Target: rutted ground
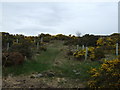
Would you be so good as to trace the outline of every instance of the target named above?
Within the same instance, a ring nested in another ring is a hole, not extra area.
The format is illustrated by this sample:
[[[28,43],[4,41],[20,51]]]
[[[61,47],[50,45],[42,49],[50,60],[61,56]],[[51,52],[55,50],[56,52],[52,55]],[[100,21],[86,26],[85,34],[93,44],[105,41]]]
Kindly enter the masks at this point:
[[[30,73],[25,75],[21,74],[23,75],[13,76],[12,74],[7,77],[4,77],[3,80],[3,87],[18,88],[83,88],[85,87],[78,78],[74,79],[70,77],[69,78],[69,73],[70,74],[72,70],[68,70],[66,68],[67,66],[70,67],[75,65],[71,63],[74,62],[67,59],[69,58],[65,57],[66,55],[65,49],[66,47],[62,45],[64,43],[62,42],[54,42],[56,43],[52,43],[47,46],[48,48],[48,50],[47,51],[42,53],[36,57],[36,61],[38,61],[41,65],[43,64],[48,65],[44,70],[38,71],[41,69],[38,69],[37,73],[33,68],[33,72],[28,72]],[[62,72],[62,68],[65,68],[66,70],[63,70]],[[38,68],[43,68],[41,67],[40,67]],[[77,61],[76,63],[78,63]],[[35,67],[34,65],[33,67]]]

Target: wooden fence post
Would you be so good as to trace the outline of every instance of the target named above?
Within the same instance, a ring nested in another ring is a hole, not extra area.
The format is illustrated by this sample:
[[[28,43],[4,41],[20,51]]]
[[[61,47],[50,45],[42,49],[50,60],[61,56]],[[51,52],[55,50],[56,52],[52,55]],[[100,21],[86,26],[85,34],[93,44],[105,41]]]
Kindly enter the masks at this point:
[[[79,45],[77,45],[77,50],[79,50]]]
[[[16,42],[18,43],[19,41],[17,38]]]
[[[43,43],[43,37],[41,37],[41,43]]]
[[[84,50],[84,45],[82,45],[82,50]]]
[[[9,43],[7,43],[7,52],[9,49]]]

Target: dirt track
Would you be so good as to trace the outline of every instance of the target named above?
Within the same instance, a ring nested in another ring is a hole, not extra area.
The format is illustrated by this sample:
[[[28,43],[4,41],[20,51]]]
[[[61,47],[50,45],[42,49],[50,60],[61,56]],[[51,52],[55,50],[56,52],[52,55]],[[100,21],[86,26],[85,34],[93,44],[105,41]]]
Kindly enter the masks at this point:
[[[75,80],[73,79],[69,80],[68,78],[63,78],[51,77],[47,78],[49,77],[34,78],[30,78],[30,76],[24,76],[10,77],[10,76],[6,78],[3,78],[3,82],[2,87],[5,88],[84,88],[84,85],[80,84],[79,85],[77,84],[81,82],[79,80]]]

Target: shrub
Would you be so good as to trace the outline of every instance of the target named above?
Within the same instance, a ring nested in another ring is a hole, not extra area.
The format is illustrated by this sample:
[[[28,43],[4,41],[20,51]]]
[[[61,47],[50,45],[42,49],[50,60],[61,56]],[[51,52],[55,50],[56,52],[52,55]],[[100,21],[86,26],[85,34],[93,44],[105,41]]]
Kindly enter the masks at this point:
[[[88,50],[88,58],[93,61],[95,60],[99,60],[105,57],[105,55],[103,51],[104,50],[102,50],[99,48],[89,47]],[[83,50],[77,51],[73,54],[76,59],[81,60],[85,58],[86,49],[85,51],[85,49]]]
[[[79,60],[83,60],[85,56],[86,51],[84,50],[79,50],[81,51],[77,51],[73,54],[76,59]]]
[[[46,51],[48,49],[46,47],[42,46],[40,48],[41,51]]]
[[[39,54],[43,51],[46,51],[48,49],[44,46],[40,46],[35,52],[35,53]]]
[[[104,38],[99,38],[97,41],[97,45],[106,50],[111,50],[115,49],[116,45],[116,42],[118,42],[118,37],[113,37],[115,38],[111,37],[108,37]]]
[[[21,53],[25,58],[26,55],[27,58],[31,58],[33,54],[31,47],[31,43],[30,43],[26,41],[27,42],[18,43],[14,43],[11,47],[9,51],[12,52],[17,52]]]
[[[68,50],[67,53],[68,56],[73,55],[73,52],[70,50]]]
[[[92,61],[99,60],[103,58],[105,58],[105,54],[103,50],[100,48],[95,48],[91,50],[90,58]]]
[[[90,79],[88,83],[89,87],[94,88],[120,88],[120,59],[117,59],[113,60],[105,61],[98,70],[94,68],[93,69],[92,68],[90,72],[91,76]]]
[[[5,66],[9,66],[22,64],[24,62],[24,58],[22,54],[18,52],[12,52],[10,53],[3,53],[2,58],[2,65]]]

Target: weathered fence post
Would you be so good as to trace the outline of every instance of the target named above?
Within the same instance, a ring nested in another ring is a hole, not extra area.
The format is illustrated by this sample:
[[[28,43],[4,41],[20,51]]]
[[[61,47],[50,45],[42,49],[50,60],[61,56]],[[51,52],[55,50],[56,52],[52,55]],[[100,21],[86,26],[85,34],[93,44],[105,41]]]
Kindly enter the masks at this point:
[[[41,43],[43,43],[43,37],[41,37]]]
[[[37,42],[37,51],[39,48],[39,42]]]
[[[36,41],[37,40],[34,40],[34,44]]]
[[[17,38],[16,42],[18,43],[19,40]]]
[[[116,43],[116,56],[118,56],[118,43]]]
[[[85,59],[86,62],[87,59],[88,51],[88,47],[86,47]]]
[[[7,43],[7,52],[9,49],[9,43]]]
[[[27,57],[25,55],[25,60],[27,60]]]
[[[79,45],[77,45],[77,50],[79,50]]]
[[[84,50],[84,45],[82,45],[82,50]]]

